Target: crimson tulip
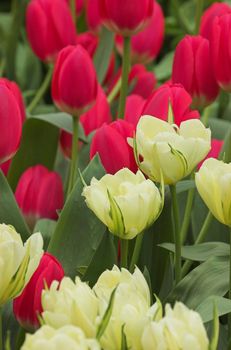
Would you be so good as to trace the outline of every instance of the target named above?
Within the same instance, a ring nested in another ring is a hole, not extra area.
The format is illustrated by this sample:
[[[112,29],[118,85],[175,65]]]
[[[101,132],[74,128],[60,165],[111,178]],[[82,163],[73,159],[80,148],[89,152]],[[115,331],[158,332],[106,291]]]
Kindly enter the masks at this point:
[[[178,44],[175,51],[172,74],[172,83],[181,83],[184,87],[193,98],[193,106],[197,108],[202,108],[214,101],[218,95],[219,91],[219,87],[215,79],[212,64],[211,50],[209,41],[201,36],[194,36],[186,35]]]
[[[100,30],[101,26],[101,19],[99,11],[99,0],[86,0],[86,18],[87,24],[89,29],[94,32],[98,32]]]
[[[98,36],[90,32],[83,32],[85,33],[78,34],[76,40],[76,44],[82,45],[87,51],[91,57],[93,57],[95,52],[98,45],[98,40],[99,42]]]
[[[0,78],[0,84],[2,84],[6,86],[13,94],[18,104],[21,114],[21,118],[23,123],[24,122],[26,115],[25,111],[25,107],[23,97],[21,91],[19,87],[16,83],[16,82],[8,80],[7,78]]]
[[[137,166],[134,158],[133,149],[128,145],[127,138],[133,136],[135,132],[135,127],[131,124],[123,120],[118,120],[108,125],[104,124],[101,128],[99,128],[96,132],[92,140],[90,151],[90,158],[92,159],[97,152],[99,154],[101,161],[107,173],[114,174],[121,169],[125,167],[129,168],[131,171],[136,172],[137,170]]]
[[[199,169],[205,160],[209,158],[216,158],[216,160],[219,156],[221,151],[224,144],[224,142],[223,140],[213,139],[211,141],[211,148],[208,154],[204,160],[198,164],[198,169]]]
[[[34,330],[40,326],[40,323],[38,317],[43,312],[41,301],[42,292],[46,287],[49,288],[51,284],[54,280],[60,282],[64,276],[64,271],[59,261],[55,257],[48,253],[44,253],[41,259],[38,267],[32,276],[30,280],[22,292],[13,302],[13,311],[15,316],[17,320],[22,326],[24,328],[28,330]]]
[[[138,95],[131,95],[127,97],[126,101],[125,112],[125,118],[123,119],[132,124],[136,127],[137,124],[142,114],[143,109],[146,101],[145,100],[144,98]]]
[[[42,61],[53,62],[56,58],[59,51],[68,45],[74,45],[76,33],[75,27],[69,8],[66,2],[62,0],[31,0],[27,8],[26,15],[26,29],[28,38],[33,51]]]

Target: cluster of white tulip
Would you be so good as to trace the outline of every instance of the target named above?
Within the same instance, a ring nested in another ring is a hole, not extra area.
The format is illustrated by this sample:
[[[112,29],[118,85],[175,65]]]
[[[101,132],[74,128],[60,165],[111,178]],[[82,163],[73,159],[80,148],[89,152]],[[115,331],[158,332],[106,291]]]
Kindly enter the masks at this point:
[[[128,349],[139,350],[152,350],[156,349],[171,350],[185,350],[189,349],[208,350],[209,343],[206,332],[199,314],[189,309],[181,303],[176,303],[173,309],[170,305],[166,305],[164,316],[160,300],[152,305],[149,287],[143,275],[137,267],[132,275],[128,270],[114,266],[112,270],[106,270],[99,278],[96,284],[91,288],[77,277],[74,283],[70,278],[65,277],[59,286],[54,281],[49,289],[43,291],[42,298],[43,311],[42,315],[43,325],[36,333],[27,335],[22,350],[37,350],[42,346],[44,350],[53,349],[60,350],[66,348],[74,350],[84,349],[95,350],[101,349],[108,350]]]

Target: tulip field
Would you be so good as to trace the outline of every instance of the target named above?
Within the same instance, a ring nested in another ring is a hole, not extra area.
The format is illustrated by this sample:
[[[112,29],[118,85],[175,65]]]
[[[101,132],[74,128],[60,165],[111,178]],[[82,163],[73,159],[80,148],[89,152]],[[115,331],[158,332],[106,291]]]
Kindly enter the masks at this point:
[[[231,350],[231,1],[192,0],[0,0],[0,350]]]

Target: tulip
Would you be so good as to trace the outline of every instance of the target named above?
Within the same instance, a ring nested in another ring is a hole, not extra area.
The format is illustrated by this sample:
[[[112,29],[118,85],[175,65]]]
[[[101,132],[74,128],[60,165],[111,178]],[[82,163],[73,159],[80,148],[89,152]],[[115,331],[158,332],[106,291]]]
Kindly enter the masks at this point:
[[[201,36],[192,36],[186,35],[179,43],[176,48],[173,65],[172,78],[172,83],[181,83],[193,99],[193,106],[196,108],[203,108],[214,101],[218,95],[219,91],[219,88],[214,76],[211,59],[211,50],[209,41]]]
[[[198,112],[190,109],[190,106],[193,100],[181,84],[165,84],[160,87],[150,96],[145,105],[142,112],[143,115],[151,115],[166,121],[168,120],[169,110],[169,103],[171,103],[174,119],[174,123],[180,127],[181,122],[190,119],[198,119],[200,116]]]
[[[111,30],[124,36],[130,36],[135,34],[145,28],[151,19],[154,7],[154,0],[133,0],[132,2],[129,0],[99,0],[99,8],[102,21],[107,28]]]
[[[3,85],[4,85],[11,91],[15,98],[18,104],[21,114],[22,124],[25,120],[26,115],[25,111],[25,107],[23,97],[21,91],[19,87],[16,83],[5,78],[0,78],[0,84]]]
[[[85,32],[78,35],[77,34],[76,44],[81,46],[84,47],[91,57],[93,57],[98,45],[98,37],[94,34],[90,32]]]
[[[210,129],[205,128],[203,124],[198,120],[189,120],[182,122],[179,128],[155,117],[149,116],[143,116],[139,121],[137,127],[135,139],[136,145],[136,160],[140,159],[139,164],[140,168],[152,181],[161,182],[162,176],[165,184],[175,184],[182,179],[191,173],[201,160],[203,160],[208,153],[211,147],[211,133]]]
[[[114,73],[115,69],[116,61],[114,52],[112,52],[108,68],[106,75],[104,79],[103,84],[104,85],[110,84],[110,83],[113,78]]]
[[[125,121],[126,121],[132,124],[136,127],[137,124],[142,114],[142,112],[144,105],[146,101],[139,95],[131,95],[127,97],[125,109]]]
[[[211,37],[213,22],[215,18],[231,12],[231,6],[226,3],[221,3],[215,2],[209,7],[205,10],[201,18],[200,29],[200,35],[201,35],[211,41]]]
[[[31,330],[38,328],[40,324],[38,317],[38,315],[41,315],[42,310],[41,299],[41,295],[44,288],[49,288],[53,280],[61,281],[64,276],[64,272],[62,267],[58,260],[49,253],[44,253],[36,270],[32,276],[29,282],[24,289],[20,296],[13,300],[13,311],[17,321],[21,324],[23,328]]]
[[[212,139],[211,142],[211,149],[206,157],[202,162],[198,164],[198,169],[199,169],[205,160],[209,158],[218,158],[222,149],[223,145],[224,145],[224,141],[222,140]]]
[[[90,108],[96,100],[97,92],[97,84],[96,73],[92,61],[87,52],[80,44],[76,46],[69,46],[63,49],[59,54],[56,63],[53,76],[52,85],[52,96],[55,103],[62,111],[72,114],[74,116],[79,116]]]
[[[101,161],[107,173],[114,174],[119,170],[125,167],[129,168],[131,171],[136,172],[137,170],[137,166],[134,157],[132,148],[128,145],[127,141],[127,137],[132,137],[135,131],[134,125],[122,120],[118,120],[109,125],[104,124],[101,128],[98,129],[93,137],[90,150],[90,158],[92,159],[97,152],[99,154]]]
[[[22,117],[18,101],[15,97],[15,93],[10,89],[8,87],[4,82],[0,82],[0,126],[1,130],[0,147],[0,163],[3,163],[12,158],[17,151],[19,147],[21,138],[22,130]]]
[[[59,51],[68,45],[75,45],[75,28],[68,5],[62,0],[31,0],[27,8],[26,17],[26,28],[29,41],[33,51],[42,60],[48,62],[54,62]]]
[[[21,350],[36,350],[42,346],[43,350],[52,350],[50,349],[61,350],[65,349],[74,350],[100,350],[98,342],[94,339],[87,339],[84,333],[80,328],[69,325],[56,330],[44,324],[37,332],[33,334],[27,334],[26,338]]]
[[[230,180],[231,176],[231,163],[226,164],[222,161],[212,158],[208,158],[210,159],[205,160],[195,177],[196,186],[199,193],[205,203],[216,219],[227,226],[231,227],[231,217],[230,213],[231,203],[230,193],[231,189],[231,184]]]
[[[74,282],[68,277],[64,277],[59,285],[58,281],[53,281],[49,289],[44,290],[42,294],[42,305],[43,309],[42,316],[44,322],[50,326],[57,328],[72,324],[73,325],[79,327],[83,330],[87,337],[95,337],[96,333],[96,318],[98,314],[98,300],[95,294],[87,283],[82,282],[79,277],[76,277]]]
[[[231,13],[224,15],[220,17],[216,17],[213,22],[213,25],[211,39],[211,50],[214,70],[215,76],[217,81],[221,88],[228,92],[231,92],[231,67],[230,44],[230,40],[229,40],[231,33]]]
[[[1,258],[0,271],[1,275],[0,284],[0,307],[10,300],[19,295],[30,279],[38,265],[43,252],[42,248],[43,244],[43,240],[40,233],[35,233],[23,244],[20,234],[15,231],[14,226],[2,224],[0,226],[0,254]]]
[[[91,31],[95,32],[99,32],[99,31],[101,27],[101,19],[99,11],[99,0],[86,0],[86,19],[88,27]]]
[[[19,180],[15,193],[15,197],[19,206],[23,213],[30,227],[33,227],[37,219],[42,218],[49,218],[54,220],[58,218],[57,210],[59,210],[62,208],[64,199],[62,181],[60,177],[57,173],[50,171],[42,165],[38,165],[29,168],[23,173]]]
[[[131,59],[133,63],[141,63],[145,64],[150,62],[154,60],[157,56],[163,44],[164,34],[164,17],[162,9],[160,5],[156,2],[155,2],[153,14],[150,22],[146,28],[136,35],[132,36],[131,41]],[[122,56],[123,53],[123,37],[117,34],[116,39],[116,45],[117,49]]]
[[[6,176],[7,176],[11,163],[11,159],[9,159],[9,160],[1,164],[0,163],[0,168],[4,174]]]
[[[125,240],[132,239],[149,227],[158,217],[162,209],[162,200],[159,191],[153,182],[145,179],[144,175],[139,171],[135,174],[130,171],[129,169],[125,168],[112,175],[107,174],[99,180],[93,178],[89,186],[85,186],[82,194],[85,198],[86,204],[95,214],[108,228],[111,233]],[[139,215],[142,210],[142,217]]]

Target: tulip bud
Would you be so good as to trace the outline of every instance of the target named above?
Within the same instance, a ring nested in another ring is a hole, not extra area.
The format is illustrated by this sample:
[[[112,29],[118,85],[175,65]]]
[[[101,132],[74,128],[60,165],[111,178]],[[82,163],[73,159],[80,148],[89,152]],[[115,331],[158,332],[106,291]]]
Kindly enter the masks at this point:
[[[59,53],[55,66],[52,83],[52,96],[55,103],[62,111],[78,116],[85,112],[92,106],[96,99],[97,93],[97,82],[96,73],[91,59],[88,53],[80,44],[76,46],[69,46],[65,48]]]
[[[162,9],[160,5],[155,1],[154,10],[150,22],[146,28],[136,35],[132,36],[131,41],[131,59],[133,63],[141,63],[145,64],[150,62],[156,58],[163,44],[164,34],[164,17]],[[116,37],[116,45],[117,49],[122,56],[123,53],[123,37],[118,35]]]
[[[64,272],[62,266],[55,257],[48,253],[44,253],[40,261],[39,265],[21,294],[13,302],[13,311],[15,316],[17,320],[22,326],[24,328],[31,330],[38,328],[40,324],[38,319],[38,315],[41,315],[42,310],[41,299],[42,290],[51,285],[52,281],[61,281],[64,276]]]
[[[216,79],[220,87],[226,91],[231,93],[231,64],[230,47],[231,25],[231,13],[224,15],[220,17],[216,17],[213,22],[213,25],[211,37],[211,49],[213,64],[214,71]]]
[[[91,57],[93,57],[98,45],[98,37],[94,34],[90,32],[85,32],[78,35],[76,41],[77,45],[82,45],[80,46],[84,47]]]
[[[60,177],[57,173],[50,171],[42,165],[38,165],[29,168],[24,172],[19,180],[15,193],[15,197],[19,206],[22,211],[29,226],[33,227],[37,219],[42,218],[49,218],[54,220],[58,218],[57,210],[61,209],[63,205],[64,196],[63,191],[62,181]]]
[[[133,0],[131,4],[131,0],[99,0],[99,6],[101,18],[105,26],[109,29],[124,36],[128,36],[133,35],[137,33],[143,29],[149,22],[151,18],[153,12],[154,4],[154,0]]]
[[[99,154],[101,161],[107,173],[114,174],[119,170],[126,167],[135,173],[137,170],[137,166],[134,157],[132,148],[128,145],[127,141],[127,137],[132,137],[135,131],[134,126],[123,120],[118,120],[108,125],[104,124],[101,128],[98,129],[93,137],[90,150],[90,158],[92,159],[97,152]]]
[[[228,13],[231,13],[231,8],[229,4],[225,3],[221,3],[215,2],[209,7],[205,10],[201,18],[200,27],[200,35],[201,35],[209,40],[211,40],[211,35],[213,23],[214,19]]]
[[[203,161],[198,164],[198,169],[199,169],[205,160],[209,158],[218,158],[222,149],[223,145],[224,145],[224,141],[222,140],[212,139],[211,142],[211,149],[206,157]]]
[[[139,163],[139,167],[152,181],[161,182],[162,176],[165,184],[174,184],[188,175],[189,175],[198,164],[209,152],[211,145],[211,133],[210,129],[206,129],[202,123],[198,120],[189,120],[182,122],[179,128],[157,118],[150,116],[142,116],[138,123],[135,140],[136,148],[136,159],[142,159]],[[133,143],[130,139],[129,143]]]
[[[124,120],[132,124],[136,127],[137,124],[142,114],[142,111],[144,107],[145,102],[146,102],[141,96],[132,94],[134,95],[132,95],[128,96],[126,100],[125,112],[125,116]]]
[[[31,0],[27,8],[26,17],[26,28],[29,41],[34,52],[42,61],[53,62],[56,58],[59,51],[68,45],[75,45],[75,28],[69,8],[65,1],[61,0]]]
[[[219,91],[219,88],[214,76],[212,65],[211,50],[209,41],[201,36],[192,36],[186,35],[179,43],[176,48],[173,65],[172,78],[172,83],[181,83],[193,99],[193,106],[196,108],[203,108],[214,101],[218,95]]]
[[[231,163],[227,164],[222,161],[212,158],[208,158],[210,159],[205,160],[195,177],[196,186],[199,193],[205,203],[216,219],[227,226],[231,227],[230,202],[231,180]]]
[[[164,84],[155,91],[149,98],[143,108],[142,115],[151,115],[163,120],[167,121],[169,112],[169,102],[172,108],[174,119],[174,123],[180,127],[181,122],[190,119],[198,119],[200,116],[198,111],[194,111],[189,108],[192,102],[192,98],[190,96],[183,87],[182,85],[178,84]]]
[[[1,258],[0,271],[1,275],[0,284],[0,307],[6,303],[7,301],[12,299],[19,295],[30,279],[38,265],[43,252],[42,248],[43,244],[43,240],[40,233],[35,233],[23,244],[20,234],[17,233],[13,226],[2,224],[0,226],[0,254]]]
[[[146,180],[143,174],[139,171],[134,175],[129,169],[125,168],[112,175],[107,174],[99,180],[93,178],[90,185],[84,187],[82,195],[84,196],[87,205],[95,214],[108,228],[111,233],[123,239],[132,239],[151,225],[158,217],[162,209],[162,200],[158,189],[152,181]],[[142,221],[140,214],[142,210]]]
[[[87,24],[89,29],[94,32],[98,32],[100,30],[101,26],[101,19],[99,11],[99,0],[86,0],[86,18]]]
[[[49,350],[53,349],[58,350],[68,349],[69,350],[100,350],[100,347],[98,343],[95,339],[87,339],[84,333],[80,328],[70,325],[60,328],[56,330],[51,327],[44,325],[34,334],[26,334],[26,340],[20,350],[36,350],[42,346],[42,350]]]
[[[15,97],[15,92],[12,92],[10,88],[6,84],[3,80],[0,84],[0,127],[1,131],[0,146],[0,163],[3,163],[8,160],[12,158],[17,151],[20,143],[22,130],[22,117],[18,101]]]
[[[26,115],[25,111],[25,107],[23,97],[21,91],[19,87],[16,83],[5,78],[0,78],[0,84],[3,85],[4,85],[11,91],[15,98],[18,104],[21,114],[22,123],[24,122]]]

